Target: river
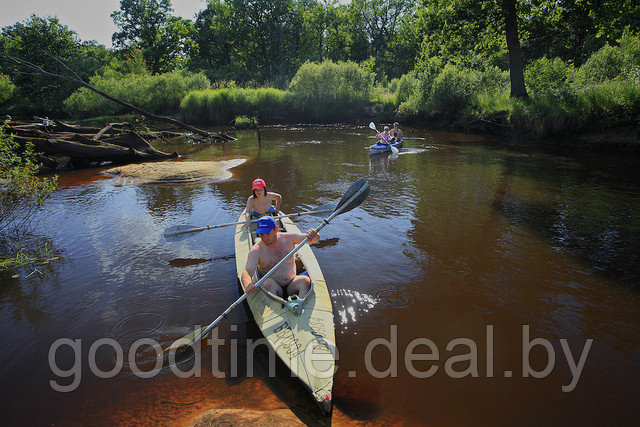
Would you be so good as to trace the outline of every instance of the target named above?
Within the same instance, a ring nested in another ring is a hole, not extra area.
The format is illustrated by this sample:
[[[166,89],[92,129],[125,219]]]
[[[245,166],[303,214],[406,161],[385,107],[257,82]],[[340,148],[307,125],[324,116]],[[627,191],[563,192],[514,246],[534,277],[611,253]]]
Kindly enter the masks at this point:
[[[175,141],[155,144],[160,150],[180,152],[188,160],[247,159],[228,180],[200,185],[128,185],[99,174],[102,168],[60,174],[60,188],[39,215],[35,233],[45,237],[58,259],[18,278],[0,274],[0,381],[0,420],[13,424],[185,423],[210,408],[288,408],[307,424],[328,424],[302,385],[278,362],[275,376],[268,375],[269,353],[262,348],[248,355],[247,343],[261,337],[245,305],[238,307],[216,331],[223,344],[203,347],[199,358],[183,369],[200,366],[202,375],[182,378],[166,368],[157,373],[137,364],[145,355],[145,347],[130,351],[137,339],[148,338],[164,345],[215,318],[239,296],[235,267],[232,227],[203,232],[179,242],[166,242],[161,233],[175,224],[211,225],[235,221],[245,205],[253,178],[264,178],[270,190],[282,194],[284,212],[298,212],[338,201],[349,185],[364,176],[371,184],[371,194],[359,208],[340,216],[322,230],[320,242],[313,249],[327,281],[333,303],[338,355],[334,389],[334,422],[453,424],[632,423],[640,418],[640,177],[636,159],[552,153],[504,139],[406,128],[407,142],[398,157],[368,154],[371,131],[364,127],[274,127],[262,129],[260,143],[255,132],[239,132],[238,141],[221,145],[193,145]],[[315,216],[295,220],[303,231],[321,223]],[[114,342],[123,350],[119,367]]]

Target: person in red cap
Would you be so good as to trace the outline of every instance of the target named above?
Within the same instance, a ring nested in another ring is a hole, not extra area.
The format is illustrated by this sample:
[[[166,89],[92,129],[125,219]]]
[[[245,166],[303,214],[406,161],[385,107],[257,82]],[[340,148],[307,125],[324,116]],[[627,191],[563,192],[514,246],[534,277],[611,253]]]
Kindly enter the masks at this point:
[[[269,216],[258,219],[256,234],[260,239],[255,243],[249,252],[246,265],[241,277],[242,282],[248,294],[255,293],[257,289],[252,282],[252,278],[257,268],[260,275],[265,275],[299,243],[308,238],[310,244],[318,242],[320,236],[315,229],[310,229],[306,234],[298,233],[279,233],[275,219]],[[296,294],[302,299],[306,296],[310,288],[311,282],[308,275],[296,275],[294,257],[291,257],[276,270],[261,285],[270,292],[281,297]]]
[[[252,196],[248,197],[245,213],[246,223],[246,227],[250,229],[251,220],[254,218],[259,218],[265,215],[276,215],[279,211],[282,200],[282,198],[280,194],[267,191],[266,183],[263,179],[257,178],[252,182]],[[271,204],[275,201],[275,207]]]

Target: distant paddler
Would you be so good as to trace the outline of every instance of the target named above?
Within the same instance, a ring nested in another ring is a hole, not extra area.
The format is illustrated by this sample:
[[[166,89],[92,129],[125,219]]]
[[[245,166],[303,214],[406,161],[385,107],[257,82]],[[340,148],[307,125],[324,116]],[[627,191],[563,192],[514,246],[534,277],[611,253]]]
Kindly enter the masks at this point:
[[[399,123],[394,121],[393,128],[390,132],[391,137],[393,142],[402,140],[403,138],[403,133],[401,129],[399,127]]]
[[[389,127],[388,126],[384,126],[383,132],[377,135],[376,137],[380,139],[380,144],[389,145],[392,141],[392,137],[389,131]]]

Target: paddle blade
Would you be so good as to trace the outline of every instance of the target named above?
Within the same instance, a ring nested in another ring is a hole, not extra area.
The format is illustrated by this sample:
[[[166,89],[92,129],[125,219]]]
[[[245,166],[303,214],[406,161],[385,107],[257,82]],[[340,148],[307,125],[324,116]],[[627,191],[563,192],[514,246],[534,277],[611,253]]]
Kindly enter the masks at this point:
[[[330,204],[326,204],[328,205],[323,205],[315,208],[308,212],[312,215],[315,216],[323,216],[328,213],[335,211],[336,207],[336,205]]]
[[[370,129],[378,131],[377,130],[377,129],[374,123],[375,122],[370,122],[369,126],[370,128]]]
[[[360,205],[367,197],[370,191],[370,185],[365,178],[360,178],[347,190],[338,204],[336,208],[336,212],[344,206],[340,213],[344,213],[349,211]],[[356,194],[358,195],[353,200],[349,200]]]
[[[202,231],[202,227],[198,227],[191,225],[176,225],[170,227],[165,230],[164,235],[167,241],[174,242],[180,241],[185,239],[191,237],[195,232]]]
[[[394,155],[398,155],[399,153],[399,152],[398,148],[394,147],[395,146],[390,146],[391,150]]]

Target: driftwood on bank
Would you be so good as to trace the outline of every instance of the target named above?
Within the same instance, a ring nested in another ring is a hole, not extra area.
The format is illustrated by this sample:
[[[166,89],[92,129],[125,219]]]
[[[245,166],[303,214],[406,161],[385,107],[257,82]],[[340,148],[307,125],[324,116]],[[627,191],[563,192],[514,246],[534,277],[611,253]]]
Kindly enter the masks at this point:
[[[132,111],[142,115],[150,119],[167,123],[189,131],[200,136],[202,140],[208,142],[211,140],[215,140],[223,142],[236,139],[224,134],[203,130],[170,117],[162,116],[150,113],[134,105],[116,98],[100,90],[86,82],[74,71],[56,57],[45,51],[51,58],[55,60],[74,76],[69,76],[50,72],[31,62],[2,53],[5,58],[17,65],[28,70],[39,73],[45,76],[72,82],[88,89],[101,96],[125,107]]]
[[[97,163],[108,162],[120,164],[144,161],[159,160],[177,157],[177,153],[166,153],[153,148],[146,138],[136,131],[127,123],[112,123],[102,129],[96,128],[80,127],[57,122],[51,125],[35,124],[23,124],[11,122],[8,126],[7,132],[13,134],[15,139],[19,141],[29,141],[33,144],[38,160],[46,167],[50,169],[59,169],[85,167]]]

